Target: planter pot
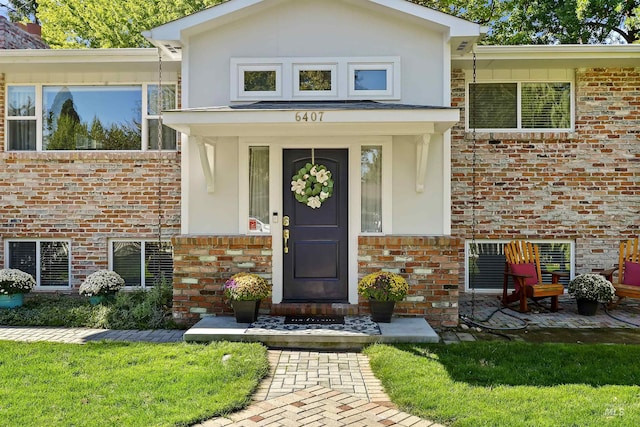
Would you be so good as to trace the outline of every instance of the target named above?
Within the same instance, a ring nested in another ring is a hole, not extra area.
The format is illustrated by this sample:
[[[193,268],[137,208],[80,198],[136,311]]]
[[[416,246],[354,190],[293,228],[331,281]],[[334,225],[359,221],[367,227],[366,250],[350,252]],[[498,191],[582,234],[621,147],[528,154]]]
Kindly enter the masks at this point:
[[[372,319],[375,322],[386,323],[390,323],[392,315],[395,305],[395,301],[384,301],[370,300],[370,307]]]
[[[104,302],[106,297],[103,295],[97,295],[89,297],[89,300],[90,304],[94,306],[100,304]]]
[[[232,300],[231,304],[234,310],[235,315],[237,323],[252,323],[257,319],[261,300],[250,300],[246,301]]]
[[[585,299],[577,299],[578,312],[580,315],[591,316],[595,315],[597,311],[599,303],[597,301]]]
[[[16,294],[4,295],[5,294],[0,295],[0,308],[12,308],[19,307],[23,305],[23,293],[18,293],[20,294]]]

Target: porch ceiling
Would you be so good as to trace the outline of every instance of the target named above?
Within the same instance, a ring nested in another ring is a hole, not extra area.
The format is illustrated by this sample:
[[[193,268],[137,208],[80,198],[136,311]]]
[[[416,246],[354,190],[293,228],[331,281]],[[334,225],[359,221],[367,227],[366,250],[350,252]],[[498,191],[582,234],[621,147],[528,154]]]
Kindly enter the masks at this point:
[[[170,127],[190,136],[211,137],[240,136],[276,136],[284,134],[298,136],[321,135],[417,135],[441,133],[449,129],[459,121],[459,110],[450,108],[371,102],[260,102],[252,104],[167,111],[163,113],[163,123]]]

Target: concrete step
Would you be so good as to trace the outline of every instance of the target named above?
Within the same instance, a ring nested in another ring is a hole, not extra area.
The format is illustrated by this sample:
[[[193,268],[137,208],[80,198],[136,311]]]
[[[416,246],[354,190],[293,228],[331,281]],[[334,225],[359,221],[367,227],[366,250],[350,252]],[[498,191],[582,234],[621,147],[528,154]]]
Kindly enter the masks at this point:
[[[283,328],[256,328],[247,323],[237,323],[234,317],[228,316],[213,316],[204,318],[184,333],[184,340],[191,342],[228,341],[260,342],[271,348],[281,348],[341,350],[358,350],[369,344],[376,343],[428,343],[439,342],[440,338],[431,326],[422,318],[392,318],[391,323],[378,323],[380,334],[349,330],[336,330],[327,326],[316,326],[308,329],[302,328],[292,330]],[[268,316],[273,319],[279,316]]]

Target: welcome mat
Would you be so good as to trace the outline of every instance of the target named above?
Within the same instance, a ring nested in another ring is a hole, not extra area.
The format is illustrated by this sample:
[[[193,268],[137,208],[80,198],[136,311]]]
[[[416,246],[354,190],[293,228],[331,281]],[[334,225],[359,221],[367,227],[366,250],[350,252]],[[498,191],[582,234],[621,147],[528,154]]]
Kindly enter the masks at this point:
[[[255,334],[286,334],[290,333],[303,334],[310,334],[347,335],[351,334],[360,335],[364,334],[369,335],[380,335],[381,332],[377,323],[372,321],[369,315],[357,316],[344,316],[344,322],[332,324],[325,323],[319,324],[310,324],[306,323],[288,324],[285,323],[285,316],[276,316],[260,315],[257,320],[250,325],[251,332]],[[289,316],[292,317],[300,317],[307,318],[316,316]]]
[[[345,320],[344,316],[338,315],[310,316],[298,315],[293,316],[286,316],[283,324],[292,325],[345,325]]]

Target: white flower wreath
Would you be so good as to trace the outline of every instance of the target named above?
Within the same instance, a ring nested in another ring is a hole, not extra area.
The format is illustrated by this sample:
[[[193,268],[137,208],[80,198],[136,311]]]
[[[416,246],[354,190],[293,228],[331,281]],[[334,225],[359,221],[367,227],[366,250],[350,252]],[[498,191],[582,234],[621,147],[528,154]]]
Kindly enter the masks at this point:
[[[297,174],[292,177],[291,186],[291,190],[298,201],[314,209],[319,208],[333,193],[334,182],[330,171],[323,165],[307,163],[304,167],[299,170]]]

